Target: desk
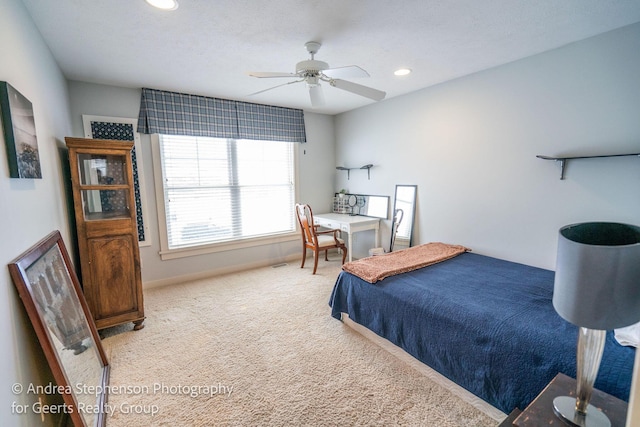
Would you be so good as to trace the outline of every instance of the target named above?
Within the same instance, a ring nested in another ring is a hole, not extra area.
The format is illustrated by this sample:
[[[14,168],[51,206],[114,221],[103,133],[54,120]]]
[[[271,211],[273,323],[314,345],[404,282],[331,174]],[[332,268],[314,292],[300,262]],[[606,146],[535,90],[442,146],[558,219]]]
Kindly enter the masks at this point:
[[[348,234],[348,260],[352,262],[352,234],[360,231],[373,230],[375,231],[375,244],[377,248],[379,245],[379,227],[380,219],[365,216],[331,213],[327,213],[323,214],[314,214],[314,225],[318,225],[324,227],[332,229],[338,229]]]

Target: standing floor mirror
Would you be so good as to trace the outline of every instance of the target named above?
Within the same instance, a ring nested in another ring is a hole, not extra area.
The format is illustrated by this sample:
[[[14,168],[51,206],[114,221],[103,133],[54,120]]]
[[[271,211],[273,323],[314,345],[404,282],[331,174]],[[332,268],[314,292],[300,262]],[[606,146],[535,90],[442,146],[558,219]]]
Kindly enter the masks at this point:
[[[412,238],[415,212],[417,189],[417,185],[396,185],[394,205],[392,218],[390,252],[408,248],[412,245]]]

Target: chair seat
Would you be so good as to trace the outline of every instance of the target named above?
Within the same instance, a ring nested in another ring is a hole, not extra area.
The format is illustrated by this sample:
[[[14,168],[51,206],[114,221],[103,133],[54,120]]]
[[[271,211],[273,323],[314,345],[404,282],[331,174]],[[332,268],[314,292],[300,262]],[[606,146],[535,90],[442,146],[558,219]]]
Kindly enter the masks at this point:
[[[319,248],[322,248],[332,246],[330,247],[335,246],[335,241],[333,235],[317,235],[318,243]],[[344,244],[344,240],[340,238],[336,238],[340,244]]]

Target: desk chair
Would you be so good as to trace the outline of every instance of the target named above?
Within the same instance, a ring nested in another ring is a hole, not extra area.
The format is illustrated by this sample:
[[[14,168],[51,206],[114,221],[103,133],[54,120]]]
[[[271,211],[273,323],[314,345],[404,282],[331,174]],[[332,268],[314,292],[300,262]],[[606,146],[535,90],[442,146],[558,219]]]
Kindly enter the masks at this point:
[[[325,254],[325,260],[328,261],[328,249],[337,248],[342,250],[342,263],[344,264],[347,254],[347,249],[343,239],[337,237],[339,230],[335,229],[323,231],[318,231],[318,226],[314,225],[313,214],[310,206],[306,204],[296,204],[295,207],[296,214],[301,230],[303,247],[301,268],[304,268],[306,257],[306,249],[311,249],[314,253],[314,263],[313,274],[316,273],[318,262],[319,252],[324,250]]]

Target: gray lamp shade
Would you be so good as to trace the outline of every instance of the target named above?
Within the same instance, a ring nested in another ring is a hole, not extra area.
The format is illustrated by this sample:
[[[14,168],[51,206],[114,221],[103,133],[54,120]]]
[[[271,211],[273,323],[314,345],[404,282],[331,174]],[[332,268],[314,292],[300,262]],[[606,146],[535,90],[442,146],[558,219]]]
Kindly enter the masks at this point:
[[[640,227],[626,224],[602,222],[591,222],[565,226],[559,230],[558,248],[553,299],[553,305],[558,314],[566,320],[578,326],[592,329],[607,330],[628,326],[640,321]]]

